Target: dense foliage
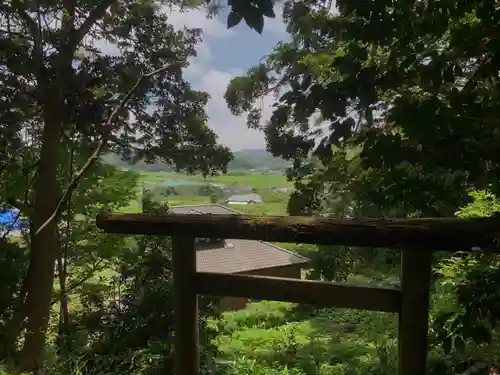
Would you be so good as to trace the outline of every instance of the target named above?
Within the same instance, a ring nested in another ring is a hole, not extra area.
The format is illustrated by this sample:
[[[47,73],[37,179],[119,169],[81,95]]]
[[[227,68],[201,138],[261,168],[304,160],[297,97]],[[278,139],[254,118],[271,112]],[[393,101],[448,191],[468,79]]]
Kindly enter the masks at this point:
[[[461,207],[473,202],[460,212],[460,216],[485,215],[498,211],[495,195],[498,191],[498,128],[497,124],[499,47],[496,29],[500,13],[494,1],[440,1],[424,2],[410,1],[342,2],[336,12],[315,1],[286,2],[284,14],[291,40],[278,44],[273,52],[244,76],[232,79],[225,96],[229,109],[236,115],[246,114],[249,127],[264,130],[268,149],[274,155],[293,161],[289,176],[295,183],[296,191],[289,202],[288,211],[293,214],[322,215],[349,218],[363,216],[452,216]],[[498,317],[496,285],[498,266],[496,256],[479,254],[449,258],[446,254],[438,254],[436,268],[437,301],[458,301],[437,311],[432,331],[435,335],[434,345],[443,350],[449,363],[439,371],[460,372],[472,362],[484,360],[489,364],[496,364],[498,360],[484,345],[494,339]],[[367,261],[373,267],[377,258],[388,266],[397,266],[397,259],[377,250],[373,258],[361,250],[347,247],[322,248],[310,253],[315,266],[309,277],[343,280],[352,272],[365,272],[360,266]],[[275,93],[274,111],[270,119],[261,118],[260,98]],[[469,196],[471,189],[480,189]]]
[[[468,186],[483,188],[497,181],[498,163],[496,120],[497,98],[496,62],[498,51],[495,31],[498,9],[490,1],[438,1],[434,2],[396,1],[387,4],[377,1],[343,7],[342,13],[334,15],[327,9],[318,9],[316,2],[292,2],[285,7],[285,15],[292,42],[280,43],[264,63],[251,69],[246,76],[233,79],[225,95],[229,107],[235,114],[248,113],[249,126],[264,129],[270,150],[274,155],[296,160],[290,176],[307,185],[318,168],[302,164],[304,155],[314,150],[324,168],[356,175],[346,181],[359,197],[389,211],[403,205],[403,214],[408,211],[428,215],[451,215],[456,207],[464,202]],[[272,117],[268,122],[260,122],[260,112],[257,99],[271,92],[279,94]],[[332,151],[332,145],[356,150],[356,156],[348,155],[360,164],[353,170],[345,170],[345,156]],[[299,186],[303,189],[315,190],[314,186]]]
[[[264,170],[266,169],[283,171],[290,166],[290,163],[280,158],[274,157],[264,150],[255,149],[257,150],[242,150],[233,152],[233,159],[227,166],[228,170],[246,170],[257,169]],[[118,167],[132,169],[139,171],[158,172],[171,172],[176,169],[167,163],[159,161],[152,163],[147,163],[143,161],[132,163],[122,159],[119,155],[109,153],[103,156],[102,160],[107,163]]]
[[[196,53],[195,48],[201,37],[201,29],[176,30],[167,23],[167,16],[160,3],[149,1],[89,1],[71,0],[60,2],[27,0],[2,2],[0,6],[0,74],[2,81],[0,100],[0,131],[2,143],[2,203],[17,207],[31,223],[29,237],[29,261],[19,294],[11,296],[17,300],[14,313],[6,325],[6,345],[8,353],[16,352],[14,343],[25,332],[22,349],[17,360],[19,369],[36,370],[42,365],[45,338],[49,320],[56,260],[63,250],[61,220],[67,210],[66,224],[73,215],[68,205],[78,184],[91,189],[99,184],[99,179],[94,179],[94,184],[80,183],[90,171],[94,174],[99,156],[107,148],[126,158],[132,157],[153,161],[159,157],[173,167],[210,174],[226,167],[231,158],[229,150],[216,144],[216,135],[208,128],[205,108],[208,98],[206,93],[196,91],[183,79],[182,70]],[[111,43],[117,51],[106,51],[103,42]],[[84,212],[80,214],[91,217],[96,212]]]
[[[158,184],[168,175],[159,175],[153,188],[144,185],[145,176],[136,170],[175,171],[212,175],[232,169],[224,181],[229,185],[252,181],[251,189],[263,196],[264,203],[240,207],[244,213],[314,215],[341,218],[365,216],[489,216],[499,212],[498,83],[500,10],[494,1],[469,0],[336,2],[307,0],[282,2],[289,38],[246,75],[232,80],[224,97],[233,114],[247,114],[248,125],[264,132],[270,154],[246,149],[233,157],[207,126],[207,93],[195,91],[182,75],[202,36],[201,29],[175,30],[170,24],[164,7],[201,7],[200,1],[93,0],[13,0],[0,3],[0,175],[0,206],[20,209],[19,218],[31,224],[15,237],[13,227],[0,237],[0,360],[6,371],[63,374],[114,374],[149,375],[172,373],[172,286],[170,242],[163,238],[110,236],[96,229],[95,218],[99,211],[128,210],[134,201],[142,211],[166,213],[169,203],[222,202],[227,194],[208,180],[182,189]],[[215,300],[200,298],[201,351],[204,375],[388,375],[396,372],[396,320],[394,315],[266,302],[251,303],[245,310],[220,314]],[[435,255],[429,335],[430,339],[429,375],[449,375],[462,372],[471,365],[499,366],[499,258],[492,253]],[[281,244],[311,258],[308,278],[390,286],[398,283],[399,254],[392,250]],[[231,27],[243,21],[260,33],[267,18],[275,18],[276,4],[270,0],[231,0],[226,26]],[[265,167],[269,170],[289,168],[288,176],[295,186],[294,192],[272,190],[272,170],[258,175],[247,170]],[[260,98],[277,93],[271,119],[261,119]]]

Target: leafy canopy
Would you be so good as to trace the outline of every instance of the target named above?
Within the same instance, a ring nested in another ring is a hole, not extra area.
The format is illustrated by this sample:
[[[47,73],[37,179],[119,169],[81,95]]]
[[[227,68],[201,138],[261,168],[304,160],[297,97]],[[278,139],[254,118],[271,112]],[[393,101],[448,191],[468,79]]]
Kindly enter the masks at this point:
[[[110,150],[123,156],[152,161],[158,157],[170,164],[192,171],[199,170],[209,173],[230,161],[230,153],[226,148],[216,145],[216,135],[208,128],[205,108],[209,95],[192,89],[182,75],[182,71],[188,64],[188,59],[196,54],[195,47],[201,39],[201,29],[176,30],[170,25],[162,4],[144,0],[105,1],[100,5],[81,0],[72,3],[71,7],[49,1],[6,2],[0,9],[0,17],[7,21],[0,26],[0,63],[4,68],[0,74],[2,81],[0,128],[6,147],[2,147],[2,162],[12,167],[11,161],[21,158],[19,151],[27,134],[31,141],[30,146],[40,145],[41,123],[58,120],[62,123],[64,139],[73,138],[80,146],[89,147],[102,135],[111,132]],[[104,129],[104,122],[118,102],[141,76],[163,66],[169,68],[150,79],[143,80],[115,121],[111,129]],[[37,14],[46,20],[38,26],[31,14]],[[115,43],[116,48],[102,48],[103,41]],[[57,107],[58,115],[50,112]]]
[[[412,190],[407,203],[418,211],[425,205],[421,195],[433,190],[439,192],[430,199],[439,203],[451,189],[455,189],[452,206],[456,208],[462,203],[470,186],[481,188],[497,182],[500,172],[497,121],[499,104],[497,69],[499,58],[499,40],[495,30],[500,16],[500,10],[490,1],[442,1],[426,2],[408,0],[387,3],[378,1],[340,4],[340,13],[334,13],[314,2],[285,3],[284,15],[292,41],[279,44],[263,63],[249,70],[247,75],[232,80],[224,97],[233,114],[247,113],[249,126],[262,129],[265,133],[269,150],[275,155],[296,161],[292,176],[301,181],[300,173],[303,161],[313,151],[325,166],[331,163],[333,146],[359,149],[359,159],[362,170],[380,175],[366,187],[378,193],[379,202],[385,196],[397,197],[394,192]],[[270,121],[262,121],[258,99],[273,93],[277,95]],[[449,214],[449,209],[442,210],[436,206],[429,214]]]
[[[259,33],[262,33],[264,25],[264,17],[271,18],[275,18],[274,5],[275,0],[228,0],[227,4],[230,8],[227,18],[227,27],[231,28],[239,24],[243,19],[249,27]],[[206,0],[206,4],[214,3],[215,7],[218,5],[216,1]]]
[[[183,2],[157,2],[150,0],[67,0],[60,2],[49,0],[13,0],[0,3],[0,147],[0,176],[0,203],[18,207],[31,223],[29,265],[18,299],[13,317],[6,324],[6,346],[9,351],[23,341],[23,349],[16,364],[20,370],[34,370],[42,367],[46,334],[50,318],[54,272],[61,250],[61,217],[79,185],[89,189],[76,195],[96,199],[98,194],[93,190],[100,181],[89,179],[86,172],[97,173],[99,155],[109,150],[125,159],[153,161],[159,159],[174,168],[207,175],[226,168],[232,156],[228,148],[217,144],[217,136],[207,125],[206,105],[209,95],[193,89],[182,75],[190,58],[196,55],[195,45],[201,40],[201,29],[176,30],[168,21],[168,6],[184,6]],[[85,214],[94,215],[91,204]],[[75,153],[82,158],[72,158]]]

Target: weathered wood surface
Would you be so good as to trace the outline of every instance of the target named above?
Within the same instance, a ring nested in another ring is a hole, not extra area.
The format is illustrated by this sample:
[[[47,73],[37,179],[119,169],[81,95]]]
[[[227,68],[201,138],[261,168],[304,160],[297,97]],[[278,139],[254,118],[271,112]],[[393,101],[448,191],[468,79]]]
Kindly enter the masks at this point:
[[[441,219],[374,219],[338,220],[309,217],[270,217],[238,215],[206,215],[170,214],[157,216],[144,214],[113,213],[97,217],[97,226],[109,233],[159,235],[187,235],[199,237],[230,238],[261,240],[280,242],[291,242],[396,248],[415,248],[425,250],[459,250],[468,251],[476,247],[493,251],[499,251],[500,247],[497,240],[500,236],[500,217],[464,219],[445,218]]]
[[[388,312],[399,312],[401,304],[401,294],[400,289],[336,284],[324,282],[285,278],[259,276],[235,274],[209,273],[197,272],[196,277],[196,285],[198,294],[203,294],[217,296],[245,297],[258,299],[302,303],[325,307],[352,308]]]
[[[200,370],[199,355],[198,309],[197,302],[197,296],[195,288],[196,260],[196,255],[194,237],[182,237],[174,236],[172,239],[172,257],[174,304],[174,375],[198,375]]]
[[[401,289],[402,293],[401,310],[399,316],[399,375],[425,375],[427,363],[427,338],[428,330],[431,266],[432,254],[429,252],[418,252],[405,249],[402,250],[401,267]]]

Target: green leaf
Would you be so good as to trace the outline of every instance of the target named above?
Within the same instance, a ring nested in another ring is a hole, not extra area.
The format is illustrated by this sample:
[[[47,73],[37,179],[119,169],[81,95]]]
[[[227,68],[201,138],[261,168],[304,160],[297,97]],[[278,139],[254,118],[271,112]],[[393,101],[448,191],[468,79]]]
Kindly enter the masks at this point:
[[[451,322],[450,327],[451,331],[453,331],[453,332],[457,330],[457,329],[461,324],[461,320],[459,319],[455,319]]]
[[[400,66],[401,71],[402,70],[405,70],[412,66],[416,61],[417,57],[416,53],[412,53],[404,59]]]
[[[463,322],[462,331],[462,335],[467,338],[471,338],[473,334],[474,327],[471,325],[469,320],[464,319]]]
[[[250,12],[246,14],[245,14],[244,18],[246,22],[249,27],[255,30],[260,34],[262,33],[264,25],[264,19],[263,15],[257,12]]]
[[[241,19],[242,21],[243,16],[238,13],[236,13],[233,11],[231,11],[228,16],[227,19],[227,27],[228,29],[233,27],[240,23]]]
[[[447,336],[443,341],[443,342],[442,346],[445,353],[445,354],[449,354],[451,350],[452,344],[452,338],[449,336]]]
[[[295,92],[293,91],[289,91],[285,93],[279,98],[279,102],[285,102],[289,104],[294,103],[297,96]]]
[[[472,334],[472,338],[476,344],[485,343],[489,343],[491,340],[491,335],[488,329],[479,326],[474,328],[471,333]]]
[[[107,93],[106,90],[106,88],[101,86],[102,87],[98,87],[93,90],[94,95],[96,99],[100,99],[105,97]]]
[[[261,11],[263,15],[269,18],[275,18],[275,13],[273,7],[273,2],[270,0],[261,0],[259,3],[258,7],[260,11]]]
[[[338,49],[337,51],[336,49],[335,56],[338,57],[344,57],[346,54],[344,50],[342,49]]]
[[[462,337],[458,336],[456,336],[454,341],[454,345],[457,351],[463,353],[465,350],[465,343]]]
[[[308,72],[304,74],[302,81],[300,85],[300,89],[303,90],[307,90],[311,84],[312,82],[312,75]]]

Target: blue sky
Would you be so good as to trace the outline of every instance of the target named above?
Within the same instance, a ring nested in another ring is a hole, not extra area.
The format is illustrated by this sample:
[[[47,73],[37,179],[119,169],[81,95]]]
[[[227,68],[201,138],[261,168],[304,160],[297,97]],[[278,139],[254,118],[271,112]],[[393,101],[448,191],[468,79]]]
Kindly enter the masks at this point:
[[[247,26],[244,21],[230,30],[226,29],[225,14],[215,18],[207,18],[205,9],[180,13],[175,11],[170,14],[170,22],[176,27],[191,27],[202,28],[204,32],[204,40],[198,47],[198,56],[192,61],[191,65],[186,71],[186,78],[190,80],[195,88],[208,92],[211,96],[207,109],[209,117],[209,125],[219,135],[219,141],[235,150],[246,148],[265,148],[263,133],[248,129],[245,124],[245,117],[237,117],[232,115],[227,108],[223,96],[228,83],[233,77],[243,74],[248,69],[258,63],[262,57],[270,53],[276,44],[287,37],[281,17],[272,20],[266,19],[263,33],[259,34]],[[271,96],[263,100],[264,117],[268,117],[271,112],[270,106],[273,102]]]

